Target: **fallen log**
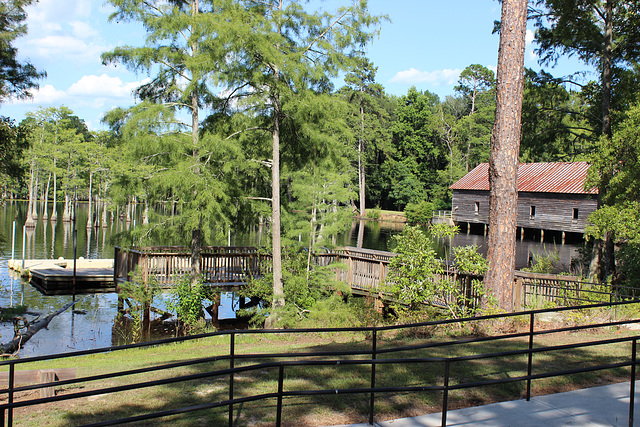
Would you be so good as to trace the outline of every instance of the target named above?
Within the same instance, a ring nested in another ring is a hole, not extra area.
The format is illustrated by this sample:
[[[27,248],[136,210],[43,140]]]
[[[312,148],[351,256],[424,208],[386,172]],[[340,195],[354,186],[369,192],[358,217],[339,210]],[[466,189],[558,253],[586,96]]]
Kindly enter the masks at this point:
[[[50,314],[44,318],[36,321],[30,324],[26,332],[21,334],[17,332],[13,339],[13,340],[5,344],[0,344],[0,352],[5,355],[10,355],[16,352],[37,332],[42,328],[46,328],[52,319],[56,316],[62,313],[81,300],[76,300],[67,304],[55,312]]]

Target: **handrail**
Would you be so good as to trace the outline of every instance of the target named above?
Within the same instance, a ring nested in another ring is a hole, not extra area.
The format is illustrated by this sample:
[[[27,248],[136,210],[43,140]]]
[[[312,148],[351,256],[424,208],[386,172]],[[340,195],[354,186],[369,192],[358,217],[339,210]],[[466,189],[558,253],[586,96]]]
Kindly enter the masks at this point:
[[[154,419],[163,416],[201,410],[216,407],[228,407],[230,426],[233,421],[233,406],[243,402],[277,398],[277,425],[280,425],[284,397],[329,394],[359,394],[369,396],[369,419],[372,424],[375,416],[375,396],[384,393],[435,390],[443,392],[442,411],[442,425],[446,425],[448,406],[448,392],[452,390],[519,381],[527,382],[527,401],[531,396],[531,384],[533,380],[576,373],[631,366],[630,380],[633,387],[635,383],[636,352],[638,335],[541,347],[534,347],[534,337],[545,334],[640,323],[640,319],[615,321],[545,330],[536,330],[536,316],[545,313],[602,308],[613,308],[624,305],[636,304],[640,301],[626,301],[610,304],[593,304],[584,306],[534,310],[520,312],[400,325],[340,328],[307,328],[283,330],[256,330],[220,331],[188,337],[179,337],[152,342],[81,351],[64,354],[0,361],[0,366],[8,366],[10,370],[9,388],[0,389],[0,394],[8,394],[7,403],[0,404],[0,409],[7,418],[8,425],[12,425],[14,408],[24,407],[167,384],[173,384],[198,379],[220,377],[229,377],[229,396],[227,400],[167,410],[114,420],[103,421],[94,425],[113,425],[129,422]],[[15,387],[12,380],[17,366],[41,360],[50,360],[153,346],[214,336],[229,336],[229,350],[228,354],[169,363],[161,365],[73,379],[52,383]],[[435,342],[384,349],[377,349],[379,332],[435,325],[475,322],[494,319],[508,319],[516,316],[529,318],[529,332],[512,333],[488,337],[469,338],[450,342]],[[302,353],[261,353],[241,354],[236,350],[236,336],[244,334],[260,335],[277,334],[300,334],[310,332],[368,332],[371,337],[371,348],[359,350],[306,352]],[[287,369],[298,366],[339,366],[342,365],[362,365],[372,367],[369,387],[326,390],[284,390]],[[594,366],[548,372],[533,372],[533,357],[537,354],[591,347],[624,342],[632,342],[632,350],[628,360]],[[164,371],[178,367],[212,362],[229,359],[229,368],[177,376],[91,390],[75,391],[70,389],[63,395],[44,398],[15,401],[13,396],[18,392],[59,385],[68,385],[156,371]],[[477,381],[451,382],[450,368],[451,364],[484,359],[515,357],[527,355],[527,374],[515,377]],[[397,366],[416,363],[442,365],[445,380],[440,384],[429,384],[417,386],[376,386],[376,366],[382,364]],[[411,358],[395,357],[384,359],[377,357],[383,354],[389,355],[423,348],[466,345],[487,340],[509,340],[516,337],[529,338],[529,348],[497,352],[445,357],[417,357]],[[240,373],[261,372],[267,369],[278,369],[278,391],[239,398],[233,395],[234,375]],[[233,365],[236,359],[249,360],[253,359],[272,360],[238,367]],[[629,425],[633,425],[634,393],[630,389]],[[307,357],[316,358],[313,360],[298,360]],[[359,355],[359,359],[345,358]],[[333,358],[314,360],[318,357]]]

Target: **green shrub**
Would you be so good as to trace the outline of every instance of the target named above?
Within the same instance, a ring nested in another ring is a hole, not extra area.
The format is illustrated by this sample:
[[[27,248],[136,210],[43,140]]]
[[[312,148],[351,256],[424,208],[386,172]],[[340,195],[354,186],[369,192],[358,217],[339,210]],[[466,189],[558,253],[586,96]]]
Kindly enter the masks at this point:
[[[379,220],[381,216],[381,210],[379,209],[370,209],[366,210],[366,218],[372,220]]]
[[[149,331],[143,331],[142,327],[144,316],[149,316],[149,311],[154,299],[162,292],[155,277],[144,277],[138,265],[128,281],[125,281],[119,285],[119,295],[129,303],[129,310],[127,311],[131,318],[131,340],[135,341],[139,339],[143,333],[148,335]]]
[[[434,207],[432,202],[422,201],[418,203],[411,203],[407,204],[404,210],[405,215],[407,219],[407,223],[413,225],[427,225],[431,220],[433,216]]]
[[[348,308],[343,299],[351,294],[351,288],[343,282],[335,281],[335,268],[342,268],[338,263],[327,266],[310,265],[307,270],[308,252],[302,248],[294,247],[283,248],[283,260],[282,277],[285,300],[285,306],[279,309],[276,317],[279,327],[300,327],[307,324],[341,324],[340,317],[349,317]],[[263,305],[240,311],[238,315],[250,317],[250,322],[255,325],[261,326],[267,316],[272,314],[271,302],[273,298],[273,274],[267,274],[260,278],[251,279],[246,287],[239,292],[240,296],[249,297],[259,297],[264,303]]]
[[[207,298],[206,289],[200,280],[194,284],[191,283],[191,276],[181,278],[171,290],[169,294],[169,299],[167,303],[168,310],[176,314],[178,325],[178,330],[185,334],[202,332],[205,328],[203,316],[203,303]]]

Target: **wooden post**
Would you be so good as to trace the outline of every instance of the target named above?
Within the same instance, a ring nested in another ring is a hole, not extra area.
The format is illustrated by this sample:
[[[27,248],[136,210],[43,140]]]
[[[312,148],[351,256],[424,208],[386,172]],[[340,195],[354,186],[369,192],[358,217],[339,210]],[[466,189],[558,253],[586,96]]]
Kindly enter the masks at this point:
[[[513,305],[515,311],[520,311],[523,306],[523,278],[517,277],[514,282],[513,297]]]
[[[39,382],[41,384],[54,382],[56,379],[56,375],[54,370],[39,370]],[[46,398],[55,396],[55,388],[53,387],[40,388],[40,398]]]

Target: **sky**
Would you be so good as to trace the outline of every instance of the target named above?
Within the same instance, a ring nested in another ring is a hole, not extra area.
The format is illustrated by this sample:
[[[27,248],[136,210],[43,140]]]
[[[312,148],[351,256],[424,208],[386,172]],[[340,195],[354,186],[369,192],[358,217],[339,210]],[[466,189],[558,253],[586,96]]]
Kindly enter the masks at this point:
[[[48,74],[29,100],[12,100],[0,105],[0,115],[8,116],[19,122],[26,114],[41,108],[66,106],[85,122],[90,130],[106,129],[101,120],[105,112],[116,107],[127,107],[136,103],[132,93],[138,86],[149,79],[149,75],[130,72],[122,65],[103,66],[99,57],[102,53],[124,45],[139,46],[144,42],[145,34],[141,26],[133,23],[109,22],[109,16],[114,10],[102,0],[41,0],[27,9],[28,34],[15,42],[20,60],[27,60]],[[391,95],[404,95],[411,86],[438,94],[442,99],[453,94],[460,72],[470,64],[481,64],[495,71],[497,62],[499,36],[492,33],[494,22],[500,18],[500,3],[496,0],[369,0],[370,13],[388,15],[391,21],[381,24],[380,35],[368,47],[368,56],[378,68],[377,79]],[[586,66],[576,61],[563,60],[554,69],[544,68],[557,76],[585,70]],[[530,28],[527,33],[527,47],[525,55],[525,66],[540,70],[534,51],[533,33]],[[344,4],[347,0],[313,0],[320,8],[331,10],[337,4]],[[337,81],[336,88],[344,83]]]

